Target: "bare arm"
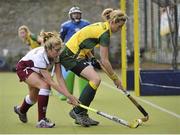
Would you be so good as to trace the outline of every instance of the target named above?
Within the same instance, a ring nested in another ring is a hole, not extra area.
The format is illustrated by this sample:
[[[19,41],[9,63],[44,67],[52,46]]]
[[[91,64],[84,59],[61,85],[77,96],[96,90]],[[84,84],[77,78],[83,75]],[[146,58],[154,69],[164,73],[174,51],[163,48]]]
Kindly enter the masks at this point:
[[[109,74],[111,78],[114,82],[115,85],[119,88],[123,89],[121,83],[121,81],[116,74],[113,69],[109,60],[109,54],[108,47],[100,46],[100,54],[101,62],[103,66]]]
[[[56,64],[55,66],[55,70],[56,78],[58,83],[61,88],[61,90],[64,92],[61,92],[62,94],[66,96],[68,94],[69,95],[70,94],[67,89],[64,79],[62,75],[61,68],[60,64]],[[67,94],[67,92],[68,92],[68,93]]]
[[[113,69],[109,60],[109,54],[108,47],[100,46],[100,56],[101,60],[100,60],[103,65],[110,75],[113,75],[114,73]]]
[[[48,83],[51,87],[52,85],[52,89],[53,88],[64,95],[68,97],[69,96],[71,95],[67,92],[66,93],[66,89],[59,85],[55,82],[53,80],[50,75],[50,73],[46,70],[41,70],[41,73],[43,77],[47,84]]]
[[[63,82],[61,78],[59,81],[59,84],[56,83],[56,81],[55,83],[51,77],[50,73],[46,70],[42,70],[40,71],[43,77],[46,82],[47,83],[53,88],[64,95],[69,99],[71,104],[76,105],[78,105],[78,100],[73,96],[69,93],[67,89],[64,80]],[[60,70],[61,69],[57,68],[55,69],[56,73],[57,74]],[[58,66],[59,66],[59,64],[55,65]]]

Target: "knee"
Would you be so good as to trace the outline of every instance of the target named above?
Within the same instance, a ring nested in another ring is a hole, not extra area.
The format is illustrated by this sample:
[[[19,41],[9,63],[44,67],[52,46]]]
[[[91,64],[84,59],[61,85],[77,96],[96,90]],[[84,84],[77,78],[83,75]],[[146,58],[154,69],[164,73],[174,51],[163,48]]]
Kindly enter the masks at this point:
[[[44,82],[43,82],[39,85],[39,89],[43,89],[42,88],[46,89],[50,89],[50,85],[48,83]]]
[[[37,97],[31,94],[29,96],[28,94],[25,98],[25,100],[28,104],[32,105],[36,103],[37,101]]]
[[[97,90],[98,86],[99,87],[101,80],[102,79],[98,76],[96,77],[94,77],[94,79],[89,81],[89,85],[95,90]]]
[[[38,94],[36,94],[32,96],[30,98],[35,104],[37,102]]]
[[[99,86],[101,82],[101,78],[98,76],[96,76],[92,79],[94,80],[90,80],[95,83],[94,84],[98,87]]]
[[[30,91],[29,95],[29,99],[34,103],[38,102],[37,101],[39,89],[32,91]]]
[[[36,103],[37,101],[37,97],[32,97],[30,98],[33,103]]]

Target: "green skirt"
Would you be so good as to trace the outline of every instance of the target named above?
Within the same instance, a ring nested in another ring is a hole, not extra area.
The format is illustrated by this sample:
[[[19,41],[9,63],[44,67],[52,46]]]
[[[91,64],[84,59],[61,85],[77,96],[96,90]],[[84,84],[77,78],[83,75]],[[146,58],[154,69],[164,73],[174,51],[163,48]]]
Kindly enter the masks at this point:
[[[74,54],[70,49],[65,46],[59,57],[60,63],[67,69],[65,70],[70,70],[76,66],[78,64],[79,60],[77,58],[78,54]]]

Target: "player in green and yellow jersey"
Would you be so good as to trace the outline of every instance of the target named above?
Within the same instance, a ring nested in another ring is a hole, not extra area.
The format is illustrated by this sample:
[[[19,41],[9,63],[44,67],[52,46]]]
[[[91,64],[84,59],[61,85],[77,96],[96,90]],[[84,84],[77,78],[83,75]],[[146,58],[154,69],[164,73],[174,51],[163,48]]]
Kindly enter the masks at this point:
[[[29,46],[30,49],[33,49],[40,46],[43,41],[41,37],[32,33],[31,32],[27,26],[23,25],[19,27],[18,32],[19,37],[25,44]]]
[[[98,87],[99,87],[101,80],[100,76],[98,74],[94,69],[92,65],[84,58],[80,58],[78,57],[81,51],[85,49],[84,53],[89,54],[93,48],[97,46],[98,44],[100,47],[100,60],[102,64],[110,75],[113,80],[115,85],[119,88],[122,88],[121,81],[116,74],[113,69],[109,60],[109,54],[110,38],[112,34],[117,32],[121,30],[122,26],[126,23],[127,17],[125,13],[118,9],[118,10],[111,10],[107,18],[106,16],[105,22],[100,22],[89,25],[83,28],[76,33],[69,39],[61,53],[59,58],[61,63],[66,69],[66,70],[70,70],[75,73],[75,74],[84,78],[88,80],[88,84],[86,85],[79,98],[80,102],[86,106],[90,106],[90,104],[93,100],[96,93]],[[80,107],[74,107],[70,112],[70,116],[74,119],[76,124],[81,124],[79,125],[88,127],[86,126],[98,125],[99,123],[100,122],[94,120],[89,117],[86,110]],[[98,63],[96,60],[96,65],[98,65]]]

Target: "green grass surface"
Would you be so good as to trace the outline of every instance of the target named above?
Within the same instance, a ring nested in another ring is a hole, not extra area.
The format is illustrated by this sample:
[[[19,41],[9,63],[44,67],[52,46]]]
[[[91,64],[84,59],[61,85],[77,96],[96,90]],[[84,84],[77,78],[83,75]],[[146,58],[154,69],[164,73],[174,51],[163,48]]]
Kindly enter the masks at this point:
[[[157,109],[145,103],[138,100],[139,103],[148,111],[150,116],[150,120],[143,125],[135,129],[131,129],[123,126],[101,117],[95,114],[90,112],[90,116],[99,121],[101,125],[87,128],[84,128],[74,124],[74,121],[69,117],[68,113],[72,107],[65,102],[59,100],[54,91],[53,92],[53,96],[50,96],[49,104],[48,108],[47,117],[56,122],[56,127],[51,129],[39,129],[35,127],[37,120],[37,104],[29,110],[28,115],[29,120],[27,124],[24,124],[20,122],[17,116],[13,111],[13,106],[21,103],[24,97],[27,93],[27,87],[24,83],[20,83],[17,77],[14,73],[0,73],[0,133],[3,134],[35,134],[33,133],[40,134],[156,134],[180,134],[180,119],[176,117],[164,112]],[[129,121],[142,116],[135,106],[123,95],[119,92],[103,84],[104,82],[108,84],[113,86],[113,84],[105,75],[101,73],[101,75],[103,82],[97,92],[95,99],[91,105],[91,107],[106,112],[110,114],[115,115]],[[148,96],[146,97],[140,97],[141,99],[149,101],[166,109],[180,115],[180,96]],[[78,88],[76,84],[75,91],[75,95],[78,96]],[[133,95],[135,93],[130,93]]]

